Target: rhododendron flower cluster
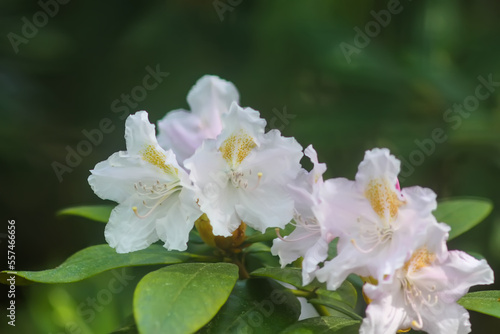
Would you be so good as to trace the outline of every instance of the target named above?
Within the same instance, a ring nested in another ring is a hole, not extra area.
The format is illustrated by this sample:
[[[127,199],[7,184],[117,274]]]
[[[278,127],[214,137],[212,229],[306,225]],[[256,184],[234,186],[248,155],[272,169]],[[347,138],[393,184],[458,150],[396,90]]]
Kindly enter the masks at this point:
[[[309,146],[303,151],[313,164],[312,171],[307,171],[300,166],[303,148],[295,139],[282,136],[279,130],[265,131],[266,122],[256,110],[239,106],[239,94],[234,85],[215,76],[203,76],[186,97],[192,111],[174,110],[158,122],[158,138],[145,110],[128,117],[125,130],[126,150],[115,153],[92,169],[89,183],[97,196],[119,203],[112,213],[105,230],[106,241],[121,254],[141,250],[160,239],[168,250],[185,250],[195,221],[205,214],[215,236],[230,237],[243,223],[262,233],[269,228],[283,228],[291,222],[296,229],[287,236],[276,235],[271,252],[279,257],[283,267],[302,257],[302,284],[308,284],[315,279],[326,283],[327,289],[336,290],[350,274],[359,275],[366,282],[363,289],[368,305],[360,332],[386,334],[413,329],[442,334],[471,332],[467,311],[456,303],[472,285],[493,283],[493,273],[485,260],[478,260],[460,251],[449,251],[446,244],[450,227],[438,222],[432,212],[437,208],[436,195],[432,190],[416,186],[402,189],[397,181],[401,163],[385,148],[367,151],[354,180],[339,178],[323,180],[327,165],[320,163],[313,147]],[[332,247],[336,254],[332,259],[327,256]]]

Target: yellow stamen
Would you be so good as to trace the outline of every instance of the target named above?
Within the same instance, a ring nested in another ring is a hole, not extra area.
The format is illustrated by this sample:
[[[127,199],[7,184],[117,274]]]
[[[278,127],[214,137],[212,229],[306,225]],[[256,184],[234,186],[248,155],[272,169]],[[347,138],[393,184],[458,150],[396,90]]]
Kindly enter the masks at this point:
[[[174,176],[178,176],[178,169],[166,163],[166,158],[165,154],[159,151],[152,145],[147,145],[145,149],[140,152],[143,160],[159,168],[169,175]]]
[[[387,217],[392,220],[396,218],[398,211],[399,206],[403,204],[399,199],[397,194],[392,188],[385,180],[375,179],[369,183],[367,190],[366,189],[365,193],[366,198],[370,201],[372,207],[379,217],[383,219]]]
[[[234,134],[227,138],[222,144],[219,149],[223,157],[231,167],[238,167],[247,156],[249,155],[253,148],[257,146],[252,137],[242,130],[238,134]]]
[[[436,258],[435,254],[431,253],[424,247],[417,250],[412,256],[409,261],[406,262],[403,268],[407,273],[414,273],[425,267],[429,266],[433,263]]]

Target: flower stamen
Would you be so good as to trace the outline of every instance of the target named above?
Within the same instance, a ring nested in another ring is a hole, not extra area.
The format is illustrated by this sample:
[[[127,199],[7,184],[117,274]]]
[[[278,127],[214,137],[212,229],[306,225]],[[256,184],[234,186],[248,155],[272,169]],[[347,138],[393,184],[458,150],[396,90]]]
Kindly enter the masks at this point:
[[[159,180],[155,180],[157,181],[151,186],[147,186],[140,182],[133,185],[138,195],[147,198],[142,201],[144,207],[149,209],[147,213],[143,215],[139,215],[137,206],[131,207],[137,217],[141,219],[145,219],[153,213],[157,207],[161,205],[168,197],[182,188],[180,185],[180,179],[173,182],[161,184]],[[147,200],[155,201],[153,205],[148,205]]]

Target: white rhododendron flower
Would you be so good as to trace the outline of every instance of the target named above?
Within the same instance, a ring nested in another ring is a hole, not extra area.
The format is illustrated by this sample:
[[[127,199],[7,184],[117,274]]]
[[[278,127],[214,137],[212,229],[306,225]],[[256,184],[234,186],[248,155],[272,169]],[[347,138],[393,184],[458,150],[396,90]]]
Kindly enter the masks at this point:
[[[195,220],[202,214],[196,204],[188,174],[179,166],[172,151],[165,151],[158,145],[155,135],[155,126],[149,123],[147,112],[141,111],[128,117],[126,121],[125,137],[127,150],[115,153],[106,160],[97,164],[88,180],[95,193],[103,199],[113,200],[119,204],[112,212],[105,230],[106,241],[119,253],[125,253],[143,249],[160,239],[165,243],[164,247],[170,250],[186,250],[188,238]]]
[[[386,149],[375,149],[366,152],[364,160],[360,163],[358,172],[354,182],[343,178],[326,180],[322,192],[323,203],[314,208],[317,217],[330,234],[340,237],[337,246],[338,255],[333,259],[325,263],[325,266],[316,272],[317,279],[326,283],[329,289],[336,289],[352,272],[361,276],[371,276],[380,281],[390,281],[395,271],[401,267],[429,234],[429,230],[435,231],[437,236],[448,232],[448,227],[443,224],[438,224],[432,213],[437,206],[435,193],[429,189],[413,187],[400,190],[397,178],[400,168],[400,162]],[[446,249],[435,249],[440,257]]]
[[[202,145],[191,158],[187,159],[184,164],[190,171],[190,177],[194,184],[201,209],[208,217],[213,228],[214,235],[229,236],[243,222],[262,232],[269,227],[283,227],[292,219],[294,203],[285,186],[294,180],[299,172],[302,149],[295,139],[282,137],[278,129],[264,133],[266,122],[260,118],[259,112],[249,108],[244,109],[233,103],[228,114],[222,115],[223,127],[221,134],[214,140],[205,140]]]
[[[186,158],[190,157],[201,144],[204,139],[213,139],[220,134],[222,127],[221,116],[229,111],[232,102],[239,102],[239,95],[237,89],[232,83],[211,75],[205,75],[194,85],[188,94],[187,100],[192,112],[180,109],[171,111],[161,120],[158,123],[159,132],[158,137],[158,141],[161,147],[165,149],[172,149],[181,165]]]
[[[448,334],[453,333],[462,334],[471,332],[468,311],[456,303],[468,290],[473,285],[493,283],[494,277],[493,272],[485,260],[478,260],[461,251],[450,251],[441,262],[437,256],[424,246],[416,251],[405,265],[396,272],[394,280],[390,283],[374,285],[366,283],[363,290],[365,294],[371,302],[366,311],[366,316],[360,329],[360,334],[387,334],[394,333],[398,330],[407,330],[411,328],[424,331],[430,334]]]
[[[313,162],[313,169],[309,172],[302,169],[294,183],[289,186],[291,195],[294,200],[295,204],[294,220],[296,224],[295,230],[288,236],[274,240],[271,250],[273,255],[279,255],[282,268],[300,257],[303,257],[302,267],[303,283],[305,285],[310,283],[314,277],[313,272],[318,269],[318,264],[326,260],[328,253],[328,243],[331,241],[325,236],[317,219],[312,209],[313,206],[317,205],[321,202],[320,195],[320,189],[323,185],[323,174],[326,170],[326,165],[318,161],[317,154],[311,144],[304,151],[305,155]]]

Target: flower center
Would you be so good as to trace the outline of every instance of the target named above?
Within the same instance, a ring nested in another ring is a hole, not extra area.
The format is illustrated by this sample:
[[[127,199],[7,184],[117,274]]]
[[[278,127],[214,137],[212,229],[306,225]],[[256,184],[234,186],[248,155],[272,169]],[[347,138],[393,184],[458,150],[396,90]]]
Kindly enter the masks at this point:
[[[251,169],[245,172],[246,171],[240,171],[231,169],[228,173],[228,177],[232,184],[235,188],[240,188],[247,189],[249,185],[249,181],[252,177],[252,171]],[[251,189],[255,189],[260,183],[263,174],[261,172],[257,173],[257,180],[255,186]]]
[[[416,273],[423,268],[430,266],[435,259],[435,254],[431,253],[425,248],[421,248],[414,253],[410,259],[404,266],[402,270],[402,276],[399,278],[404,292],[404,296],[405,304],[410,306],[417,315],[417,319],[411,322],[412,326],[417,330],[422,328],[423,324],[422,318],[420,312],[420,308],[423,306],[433,306],[437,304],[439,299],[436,293],[436,285],[419,284],[411,279],[411,275]]]
[[[374,179],[370,181],[364,195],[369,201],[372,208],[379,218],[375,221],[360,216],[357,220],[359,227],[359,238],[358,243],[354,238],[350,241],[357,249],[363,253],[368,253],[374,250],[377,246],[391,241],[393,234],[397,229],[394,223],[397,217],[399,208],[403,203],[399,198],[398,194],[394,189],[395,187],[390,185],[385,179]],[[359,241],[362,245],[358,244]]]
[[[166,183],[162,183],[158,180],[154,183],[150,185],[146,185],[141,182],[135,183],[134,186],[136,192],[142,200],[143,206],[148,210],[146,214],[140,215],[136,206],[132,207],[133,210],[137,217],[141,218],[145,218],[152,214],[169,196],[176,192],[181,190],[180,180],[178,179],[174,181]]]
[[[357,243],[355,238],[351,239],[351,243],[362,253],[367,253],[371,252],[378,246],[386,243],[391,241],[393,235],[396,230],[390,223],[388,226],[381,226],[376,222],[374,222],[363,217],[359,217],[357,221],[359,229],[358,240],[361,244]]]

